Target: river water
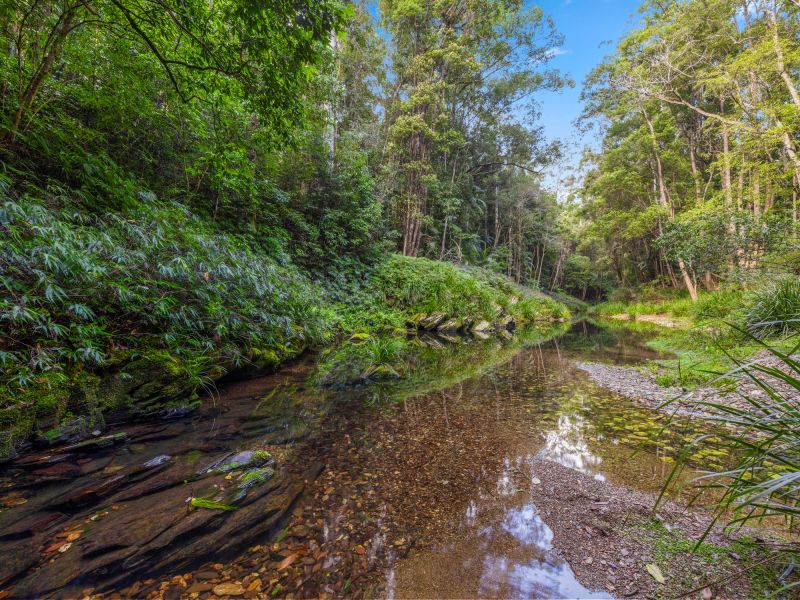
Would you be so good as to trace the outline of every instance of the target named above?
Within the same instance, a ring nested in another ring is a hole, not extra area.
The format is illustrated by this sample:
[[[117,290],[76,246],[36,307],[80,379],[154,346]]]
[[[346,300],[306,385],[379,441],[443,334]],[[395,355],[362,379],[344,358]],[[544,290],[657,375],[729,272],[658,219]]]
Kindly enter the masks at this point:
[[[673,419],[667,429],[654,411],[596,386],[573,364],[581,360],[633,365],[658,356],[640,335],[616,326],[612,331],[584,321],[558,332],[519,332],[510,339],[420,339],[407,344],[390,362],[405,377],[364,386],[330,376],[357,362],[359,350],[300,361],[269,377],[225,385],[192,416],[178,420],[136,424],[107,432],[94,444],[35,452],[0,470],[0,597],[67,596],[86,591],[139,596],[158,589],[168,597],[227,591],[236,596],[329,595],[403,597],[612,597],[614,585],[583,585],[569,556],[583,555],[568,532],[570,523],[588,519],[585,530],[603,531],[609,503],[627,502],[642,513],[647,495],[660,489],[680,449],[699,432],[697,423]],[[193,498],[219,503],[217,507],[194,504]],[[618,489],[634,496],[608,496]],[[697,459],[713,463],[713,455]]]

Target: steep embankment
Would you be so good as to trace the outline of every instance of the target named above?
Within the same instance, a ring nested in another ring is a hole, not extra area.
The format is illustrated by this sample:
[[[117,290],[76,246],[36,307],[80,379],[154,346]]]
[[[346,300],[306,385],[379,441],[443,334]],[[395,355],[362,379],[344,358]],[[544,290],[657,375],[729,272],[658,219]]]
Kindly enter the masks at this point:
[[[0,336],[0,459],[9,457],[29,440],[43,446],[78,440],[103,430],[108,422],[164,416],[178,416],[197,407],[201,391],[228,373],[272,369],[310,347],[334,343],[344,335],[381,332],[405,334],[407,326],[450,331],[476,330],[479,334],[518,323],[565,318],[567,308],[541,294],[518,287],[504,277],[433,261],[391,255],[361,269],[346,282],[314,281],[284,252],[268,248],[258,239],[219,231],[181,206],[144,195],[127,211],[97,214],[68,203],[58,206],[25,198],[6,198],[0,209],[0,231],[7,241],[0,251],[0,316],[6,329]]]

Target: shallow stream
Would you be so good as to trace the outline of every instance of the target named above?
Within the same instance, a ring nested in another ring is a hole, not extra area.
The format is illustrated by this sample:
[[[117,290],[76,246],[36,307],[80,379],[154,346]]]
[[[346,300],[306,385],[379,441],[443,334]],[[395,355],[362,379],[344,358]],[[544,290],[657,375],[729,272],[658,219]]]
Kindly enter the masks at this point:
[[[553,531],[569,514],[558,509],[559,494],[569,501],[583,493],[586,514],[601,523],[608,501],[596,495],[586,479],[641,492],[657,492],[672,468],[674,456],[698,433],[698,422],[674,419],[667,429],[654,411],[597,387],[573,363],[592,360],[632,365],[658,356],[638,334],[584,322],[546,336],[536,332],[519,332],[510,339],[420,339],[396,357],[393,366],[406,377],[370,385],[335,384],[315,371],[315,360],[309,357],[265,378],[226,384],[192,416],[176,420],[132,425],[105,433],[93,443],[29,454],[0,469],[0,591],[0,597],[64,596],[89,590],[136,596],[157,588],[205,596],[223,584],[232,596],[331,595],[406,597],[610,597],[611,591],[582,586],[564,555],[570,540]],[[545,510],[536,501],[545,491],[557,501]],[[192,504],[192,498],[219,503],[223,508]],[[695,458],[713,465],[713,454]]]

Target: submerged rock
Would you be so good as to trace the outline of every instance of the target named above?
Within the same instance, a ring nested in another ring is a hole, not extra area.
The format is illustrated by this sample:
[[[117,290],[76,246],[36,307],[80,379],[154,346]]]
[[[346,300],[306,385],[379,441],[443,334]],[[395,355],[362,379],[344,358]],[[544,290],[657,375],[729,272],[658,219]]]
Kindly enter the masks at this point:
[[[206,467],[205,471],[209,473],[220,474],[224,474],[239,469],[259,467],[273,462],[271,454],[264,450],[248,450],[226,456]]]
[[[241,501],[252,490],[262,485],[271,479],[275,475],[275,471],[270,467],[263,467],[254,469],[248,471],[242,475],[235,491],[228,501],[233,505]]]

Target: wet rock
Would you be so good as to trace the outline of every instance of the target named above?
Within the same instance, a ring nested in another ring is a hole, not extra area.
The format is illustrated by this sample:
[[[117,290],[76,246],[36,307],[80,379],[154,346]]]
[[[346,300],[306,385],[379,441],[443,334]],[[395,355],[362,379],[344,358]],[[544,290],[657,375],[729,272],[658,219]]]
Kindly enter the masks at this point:
[[[212,584],[204,582],[197,582],[187,588],[186,592],[187,594],[198,593],[202,593],[207,592],[212,590],[213,586]]]
[[[172,457],[168,455],[159,455],[145,462],[144,465],[146,467],[155,467],[160,466],[167,463]]]
[[[216,571],[210,570],[205,570],[199,572],[194,575],[194,578],[203,581],[218,579],[220,577],[220,573]]]
[[[226,456],[207,467],[206,472],[217,474],[225,474],[234,470],[259,467],[274,462],[270,453],[264,450],[248,450]]]
[[[112,409],[124,412],[135,418],[150,418],[168,416],[178,416],[196,408],[199,404],[196,392],[197,385],[186,373],[171,362],[160,358],[142,357],[126,363],[107,373],[99,384],[99,394]]]
[[[230,596],[239,596],[243,595],[245,591],[243,586],[239,583],[225,583],[214,586],[213,591],[214,594],[221,597]]]
[[[270,467],[263,467],[250,470],[243,474],[238,484],[235,492],[228,502],[234,504],[242,500],[247,494],[251,490],[264,484],[274,476],[274,470]]]
[[[452,318],[445,321],[438,326],[438,331],[444,333],[449,333],[451,334],[456,333],[460,330],[463,325],[463,321],[456,318]]]
[[[516,325],[514,318],[510,315],[505,315],[496,320],[494,328],[498,330],[504,330],[506,331],[515,329]]]
[[[117,444],[124,443],[127,439],[127,433],[123,432],[119,432],[113,434],[83,441],[71,445],[65,446],[59,449],[60,452],[68,453],[85,452],[92,452],[96,450],[109,447]]]
[[[91,414],[77,417],[34,437],[34,445],[41,447],[50,447],[66,443],[78,441],[94,435],[98,435],[105,427],[105,421],[102,414],[98,411],[93,411]]]
[[[2,523],[2,527],[0,527],[0,541],[16,540],[26,538],[30,538],[41,533],[61,521],[67,518],[65,514],[57,512],[46,514],[33,514],[17,520],[12,523]]]
[[[418,327],[427,331],[433,331],[446,319],[447,315],[443,313],[437,312],[430,315],[426,316],[419,320]]]
[[[492,327],[490,323],[484,320],[480,320],[473,324],[470,330],[473,333],[484,333],[492,329]]]

